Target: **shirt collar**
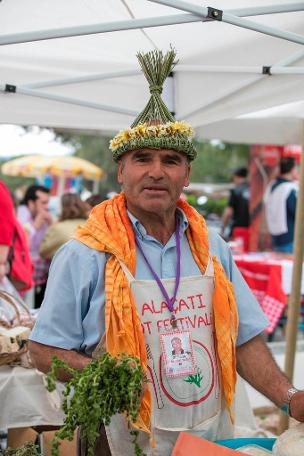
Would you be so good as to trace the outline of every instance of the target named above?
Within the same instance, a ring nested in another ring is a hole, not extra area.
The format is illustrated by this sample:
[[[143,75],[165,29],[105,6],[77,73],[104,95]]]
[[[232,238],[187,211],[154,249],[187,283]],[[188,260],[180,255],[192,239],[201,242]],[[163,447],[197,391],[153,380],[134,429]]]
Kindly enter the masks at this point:
[[[146,230],[142,224],[140,222],[131,212],[127,210],[128,216],[131,221],[134,230],[140,239],[142,239],[147,236],[147,234]],[[182,234],[185,232],[189,225],[189,223],[184,212],[179,208],[177,208],[177,214],[180,220],[180,234]]]

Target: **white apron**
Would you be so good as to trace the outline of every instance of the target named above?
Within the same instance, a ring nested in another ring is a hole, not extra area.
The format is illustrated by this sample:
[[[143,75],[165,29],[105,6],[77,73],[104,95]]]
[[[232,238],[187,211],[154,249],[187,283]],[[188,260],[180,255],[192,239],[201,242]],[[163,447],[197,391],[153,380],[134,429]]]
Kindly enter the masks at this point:
[[[213,441],[217,439],[233,438],[233,428],[229,415],[223,404],[217,359],[214,346],[214,337],[212,303],[212,298],[214,290],[214,274],[212,262],[209,258],[208,266],[204,275],[181,278],[174,308],[179,330],[190,330],[192,339],[196,370],[195,375],[170,378],[166,376],[160,345],[160,333],[172,330],[170,322],[170,313],[157,283],[153,280],[135,280],[123,263],[121,265],[128,279],[141,321],[147,348],[149,379],[149,386],[152,396],[152,409],[151,428],[155,442],[155,448],[150,448],[148,434],[140,431],[138,441],[146,456],[170,456],[176,440],[180,431],[186,431]],[[134,447],[131,441],[125,417],[116,414],[106,428],[109,445],[113,456],[134,456]],[[169,296],[173,295],[175,278],[161,280]]]

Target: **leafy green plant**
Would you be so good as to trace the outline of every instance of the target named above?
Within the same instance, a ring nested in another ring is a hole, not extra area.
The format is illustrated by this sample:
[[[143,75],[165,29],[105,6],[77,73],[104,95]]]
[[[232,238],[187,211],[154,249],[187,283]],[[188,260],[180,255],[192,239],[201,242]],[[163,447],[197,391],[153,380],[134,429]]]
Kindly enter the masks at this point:
[[[201,206],[201,210],[203,210],[206,215],[213,213],[218,215],[221,216],[224,210],[228,203],[228,199],[226,198],[208,198],[207,202]]]
[[[47,376],[47,391],[52,391],[56,388],[57,371],[62,368],[72,377],[65,385],[62,408],[66,416],[62,427],[55,434],[52,444],[52,456],[57,456],[61,439],[73,440],[74,430],[81,425],[81,435],[88,446],[88,456],[93,456],[95,443],[98,437],[101,424],[109,425],[112,416],[117,413],[124,414],[129,418],[131,422],[136,422],[140,406],[140,402],[145,380],[145,374],[138,359],[124,354],[114,358],[108,353],[104,353],[99,359],[93,360],[82,371],[72,368],[65,362],[56,357],[52,359],[51,369]],[[145,456],[137,442],[138,431],[131,430],[136,456]]]
[[[193,375],[190,375],[183,381],[194,384],[199,387],[201,386],[201,382],[203,378],[202,374],[201,376],[201,371],[202,370],[198,369],[197,373]]]
[[[2,452],[0,450],[0,456],[41,456],[41,454],[38,450],[38,447],[32,442],[26,442],[25,444],[20,447],[16,449],[10,448],[7,449]]]

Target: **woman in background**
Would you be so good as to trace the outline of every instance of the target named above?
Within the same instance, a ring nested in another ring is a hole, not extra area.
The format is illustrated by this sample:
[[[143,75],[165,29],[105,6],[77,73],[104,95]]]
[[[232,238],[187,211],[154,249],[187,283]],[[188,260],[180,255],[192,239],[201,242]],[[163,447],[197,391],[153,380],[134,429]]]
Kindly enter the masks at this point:
[[[81,199],[78,194],[66,193],[61,198],[61,214],[58,220],[58,222],[49,227],[41,244],[40,249],[40,255],[45,259],[52,259],[57,250],[65,243],[70,240],[76,227],[84,222],[87,217],[87,209],[85,204]]]

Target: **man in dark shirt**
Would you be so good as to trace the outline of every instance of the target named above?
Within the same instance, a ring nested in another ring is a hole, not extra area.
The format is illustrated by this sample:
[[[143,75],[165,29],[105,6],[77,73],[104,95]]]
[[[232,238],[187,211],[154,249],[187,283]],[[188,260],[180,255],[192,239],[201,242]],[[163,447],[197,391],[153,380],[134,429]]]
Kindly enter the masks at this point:
[[[294,157],[283,157],[280,162],[280,173],[278,177],[267,186],[264,198],[266,219],[269,231],[272,237],[272,243],[275,251],[286,253],[292,253],[293,249],[294,229],[298,186],[297,182],[298,178],[298,172]]]
[[[238,227],[247,228],[249,225],[250,220],[249,215],[249,201],[250,197],[249,186],[247,179],[248,172],[246,168],[242,167],[235,170],[233,174],[233,181],[235,185],[235,188],[231,190],[228,205],[225,210],[223,214],[222,221],[222,234],[224,236],[226,227],[230,224],[230,228],[229,237],[233,234],[233,229]]]

